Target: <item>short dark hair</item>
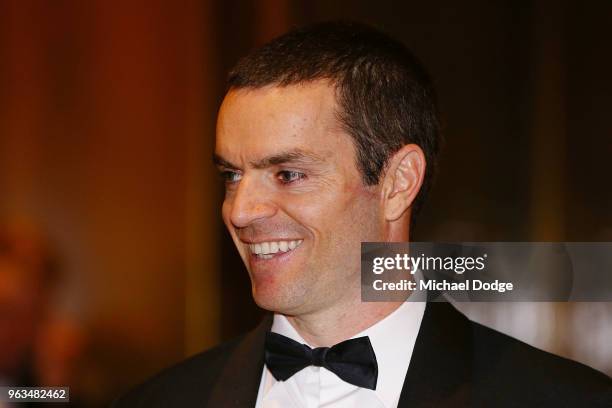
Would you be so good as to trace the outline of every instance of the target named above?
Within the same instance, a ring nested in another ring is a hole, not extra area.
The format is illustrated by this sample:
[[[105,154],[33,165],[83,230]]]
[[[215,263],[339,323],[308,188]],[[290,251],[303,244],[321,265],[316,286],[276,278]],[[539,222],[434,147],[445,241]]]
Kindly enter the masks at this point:
[[[429,76],[421,64],[404,44],[367,25],[351,22],[323,22],[293,30],[273,40],[242,59],[229,73],[228,82],[230,89],[258,88],[270,85],[287,86],[319,80],[329,80],[336,88],[336,96],[340,109],[338,116],[340,123],[353,138],[357,153],[357,165],[361,172],[366,185],[378,184],[389,158],[404,145],[412,143],[419,145],[424,152],[427,164],[423,185],[414,202],[412,220],[418,213],[431,186],[440,144],[438,111],[434,89]]]

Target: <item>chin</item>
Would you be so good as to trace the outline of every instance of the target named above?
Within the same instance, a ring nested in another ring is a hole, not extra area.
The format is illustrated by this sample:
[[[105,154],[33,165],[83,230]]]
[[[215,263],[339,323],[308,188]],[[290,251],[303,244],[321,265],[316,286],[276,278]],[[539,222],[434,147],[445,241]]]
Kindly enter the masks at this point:
[[[253,285],[252,290],[253,299],[260,308],[273,312],[284,314],[290,314],[299,308],[296,296],[281,289],[270,287],[270,285]]]

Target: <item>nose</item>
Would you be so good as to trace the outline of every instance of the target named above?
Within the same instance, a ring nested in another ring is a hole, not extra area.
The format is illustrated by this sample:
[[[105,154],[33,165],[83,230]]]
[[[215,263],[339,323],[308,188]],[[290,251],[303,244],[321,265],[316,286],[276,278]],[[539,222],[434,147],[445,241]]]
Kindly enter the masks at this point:
[[[229,217],[232,224],[237,228],[244,228],[259,220],[265,219],[273,216],[276,212],[277,208],[272,199],[272,192],[266,188],[265,183],[261,183],[254,177],[249,177],[245,174],[230,198],[226,197],[226,205],[230,205],[229,212]]]

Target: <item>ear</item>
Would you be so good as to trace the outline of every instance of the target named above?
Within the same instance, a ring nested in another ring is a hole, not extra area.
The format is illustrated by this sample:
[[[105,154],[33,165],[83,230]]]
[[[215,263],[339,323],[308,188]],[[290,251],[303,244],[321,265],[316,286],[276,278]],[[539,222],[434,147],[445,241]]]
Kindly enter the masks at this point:
[[[404,146],[390,158],[384,175],[382,196],[384,216],[387,221],[395,221],[402,217],[412,205],[422,185],[426,166],[426,161],[425,156],[421,148],[415,144],[410,144]]]

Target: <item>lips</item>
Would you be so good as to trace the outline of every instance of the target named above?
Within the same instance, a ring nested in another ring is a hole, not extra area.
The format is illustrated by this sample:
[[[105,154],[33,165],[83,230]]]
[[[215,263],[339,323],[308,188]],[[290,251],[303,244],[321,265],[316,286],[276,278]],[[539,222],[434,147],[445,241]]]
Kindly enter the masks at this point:
[[[271,259],[276,254],[289,252],[299,247],[303,240],[291,240],[289,241],[285,240],[283,241],[268,241],[256,243],[248,244],[248,247],[251,253],[257,257],[263,259]]]

